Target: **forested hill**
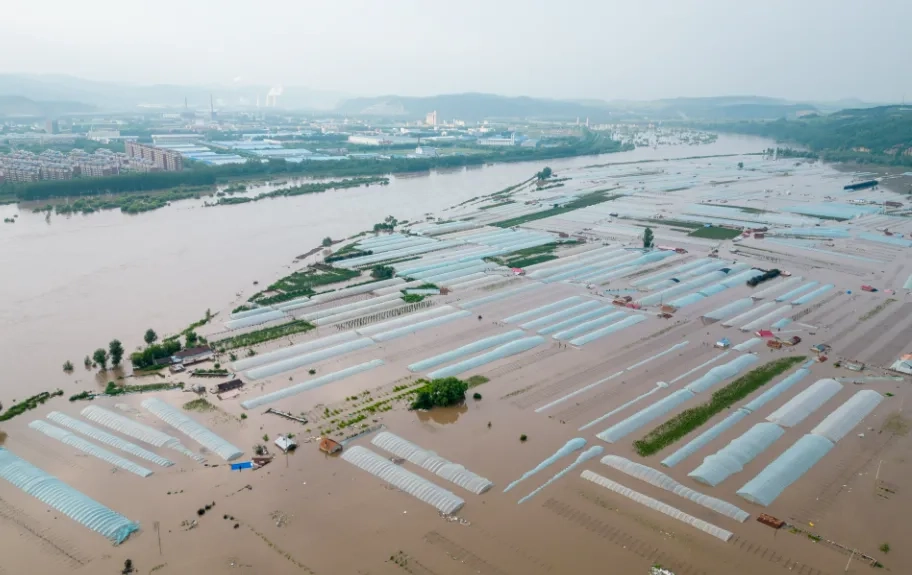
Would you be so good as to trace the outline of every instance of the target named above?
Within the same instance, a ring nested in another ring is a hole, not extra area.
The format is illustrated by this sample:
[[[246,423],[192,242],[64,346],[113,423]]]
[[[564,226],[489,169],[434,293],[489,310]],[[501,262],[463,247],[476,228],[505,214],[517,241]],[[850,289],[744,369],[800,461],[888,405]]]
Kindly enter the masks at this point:
[[[835,161],[852,161],[904,165],[912,165],[912,106],[884,106],[872,108],[845,110],[824,116],[809,116],[795,120],[779,120],[771,122],[738,122],[708,126],[718,130],[768,137],[782,142],[802,145],[819,154],[825,159]]]

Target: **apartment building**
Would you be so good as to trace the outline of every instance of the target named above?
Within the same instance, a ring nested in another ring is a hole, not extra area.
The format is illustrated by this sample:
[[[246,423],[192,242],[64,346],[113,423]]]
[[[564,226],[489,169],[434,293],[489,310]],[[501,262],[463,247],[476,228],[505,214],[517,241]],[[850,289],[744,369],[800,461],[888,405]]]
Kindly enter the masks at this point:
[[[181,155],[177,152],[165,149],[133,142],[125,142],[125,147],[126,153],[129,158],[138,158],[150,162],[155,167],[165,171],[180,171],[183,167],[183,163]]]

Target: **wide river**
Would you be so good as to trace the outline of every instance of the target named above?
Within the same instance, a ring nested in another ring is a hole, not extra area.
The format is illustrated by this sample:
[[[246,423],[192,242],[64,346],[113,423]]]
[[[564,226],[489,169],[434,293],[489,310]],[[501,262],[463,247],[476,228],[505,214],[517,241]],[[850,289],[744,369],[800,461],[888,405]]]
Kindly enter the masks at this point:
[[[69,395],[112,378],[93,375],[83,369],[83,357],[117,337],[129,353],[142,343],[142,335],[150,326],[160,334],[173,333],[204,315],[206,309],[229,310],[257,290],[254,280],[263,286],[294,268],[294,258],[315,247],[325,237],[342,238],[370,228],[389,214],[401,219],[417,219],[476,196],[489,194],[526,179],[547,164],[556,172],[585,165],[691,156],[758,152],[775,144],[768,140],[723,135],[712,145],[639,148],[631,152],[539,162],[504,164],[391,178],[390,184],[211,208],[202,208],[203,200],[186,200],[146,214],[128,215],[112,210],[92,214],[49,217],[15,205],[0,206],[0,219],[18,215],[16,223],[0,226],[0,401],[6,405],[31,394],[60,387]],[[63,374],[62,365],[68,359],[76,368],[72,375]]]

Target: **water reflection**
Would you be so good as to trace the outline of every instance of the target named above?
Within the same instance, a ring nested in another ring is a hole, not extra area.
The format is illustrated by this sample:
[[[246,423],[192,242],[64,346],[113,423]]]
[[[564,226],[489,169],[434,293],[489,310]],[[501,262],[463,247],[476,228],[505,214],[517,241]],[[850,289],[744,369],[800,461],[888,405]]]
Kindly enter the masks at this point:
[[[464,403],[457,406],[439,408],[435,408],[429,411],[418,411],[418,419],[423,423],[433,422],[438,424],[445,425],[455,423],[462,414],[468,412],[468,406]]]

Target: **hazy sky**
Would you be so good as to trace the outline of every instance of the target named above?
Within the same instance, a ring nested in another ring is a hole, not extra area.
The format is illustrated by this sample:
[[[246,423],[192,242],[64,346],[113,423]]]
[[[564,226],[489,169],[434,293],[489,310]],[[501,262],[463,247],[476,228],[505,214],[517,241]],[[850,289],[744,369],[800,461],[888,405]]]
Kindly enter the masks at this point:
[[[0,19],[0,73],[65,73],[93,79],[146,83],[247,83],[295,85],[360,95],[398,94],[419,95],[473,91],[562,98],[649,99],[668,97],[752,94],[801,99],[861,98],[876,101],[895,101],[912,96],[912,0],[551,0],[259,0],[4,0],[6,17]]]

